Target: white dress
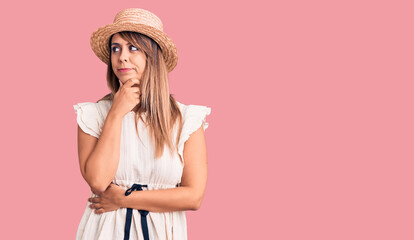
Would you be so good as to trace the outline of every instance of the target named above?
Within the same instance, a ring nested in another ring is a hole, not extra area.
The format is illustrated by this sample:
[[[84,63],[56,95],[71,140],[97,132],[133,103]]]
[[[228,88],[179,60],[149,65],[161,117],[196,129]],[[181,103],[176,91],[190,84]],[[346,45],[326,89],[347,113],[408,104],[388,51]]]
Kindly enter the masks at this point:
[[[154,159],[155,152],[145,125],[140,119],[137,124],[140,140],[136,133],[134,114],[133,110],[125,115],[122,121],[122,127],[119,165],[115,176],[112,182],[122,187],[126,190],[134,184],[145,184],[149,187],[142,190],[148,190],[174,188],[180,183],[184,165],[179,156],[183,159],[184,143],[194,131],[203,125],[204,131],[208,126],[206,116],[210,114],[211,108],[199,105],[185,105],[178,102],[184,121],[183,129],[180,135],[178,154],[171,155],[166,146],[163,156],[158,159]],[[121,208],[117,210],[100,214],[95,214],[94,209],[88,208],[91,203],[87,201],[86,207],[77,230],[76,240],[105,240],[124,239],[124,232],[127,208]],[[187,240],[187,229],[185,211],[173,211],[171,212],[151,212],[146,216],[147,222],[149,239],[176,240]],[[99,139],[107,115],[112,105],[112,100],[102,100],[97,103],[89,102],[80,103],[73,105],[77,116],[77,123],[84,132]],[[141,224],[141,216],[137,209],[133,209],[130,231],[130,239],[144,240]],[[174,140],[177,133],[177,126],[174,130]],[[91,197],[97,196],[91,192]]]

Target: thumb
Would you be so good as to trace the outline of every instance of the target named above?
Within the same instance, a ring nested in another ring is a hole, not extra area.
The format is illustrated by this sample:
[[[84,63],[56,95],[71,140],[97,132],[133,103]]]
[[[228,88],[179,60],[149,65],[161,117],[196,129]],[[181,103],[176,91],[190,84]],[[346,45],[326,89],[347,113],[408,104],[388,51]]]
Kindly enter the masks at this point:
[[[124,86],[123,85],[122,83],[119,79],[120,87]]]

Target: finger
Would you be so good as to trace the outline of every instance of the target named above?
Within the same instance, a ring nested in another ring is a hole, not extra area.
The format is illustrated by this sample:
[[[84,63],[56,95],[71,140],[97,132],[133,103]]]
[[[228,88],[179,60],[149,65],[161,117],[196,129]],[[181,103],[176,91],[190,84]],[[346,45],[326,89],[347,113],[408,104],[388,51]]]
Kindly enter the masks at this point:
[[[100,214],[104,212],[105,211],[101,208],[99,209],[98,209],[94,211],[96,214]]]
[[[135,83],[138,87],[140,83],[140,79],[136,78],[133,78],[133,79],[138,81],[135,81]]]
[[[133,86],[134,84],[138,84],[139,82],[139,80],[135,78],[132,78],[128,80],[124,85],[124,87],[129,88]]]
[[[131,90],[132,92],[136,92],[136,93],[140,92],[140,89],[137,87],[132,87]]]
[[[94,209],[92,208],[98,209],[102,207],[100,203],[95,203],[97,204],[92,204],[91,203],[90,208]]]
[[[128,80],[124,85],[125,87],[129,88],[135,85],[138,85],[139,81],[137,78],[132,78]]]
[[[119,79],[120,87],[122,87],[124,85]]]
[[[98,197],[94,197],[96,198],[89,198],[89,201],[93,203],[99,203],[100,202],[100,198]]]

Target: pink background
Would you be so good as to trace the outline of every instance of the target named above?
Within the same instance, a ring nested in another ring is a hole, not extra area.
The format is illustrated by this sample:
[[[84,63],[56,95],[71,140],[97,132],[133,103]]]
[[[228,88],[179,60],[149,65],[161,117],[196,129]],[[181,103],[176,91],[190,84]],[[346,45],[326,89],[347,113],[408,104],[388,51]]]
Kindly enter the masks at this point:
[[[1,36],[2,95],[1,134],[2,138],[1,199],[2,239],[74,239],[90,190],[80,174],[77,157],[76,116],[72,105],[81,102],[94,102],[108,92],[105,81],[106,66],[93,53],[89,44],[90,34],[99,27],[111,23],[116,13],[125,8],[138,7],[152,11],[162,19],[165,31],[176,43],[179,53],[179,63],[170,76],[172,94],[182,103],[208,106],[212,109],[206,134],[209,165],[209,176],[206,194],[200,210],[187,213],[189,239],[315,239],[319,240],[362,239],[414,239],[413,148],[414,141],[413,86],[414,43],[412,1],[240,1],[75,1],[12,1],[0,7]]]

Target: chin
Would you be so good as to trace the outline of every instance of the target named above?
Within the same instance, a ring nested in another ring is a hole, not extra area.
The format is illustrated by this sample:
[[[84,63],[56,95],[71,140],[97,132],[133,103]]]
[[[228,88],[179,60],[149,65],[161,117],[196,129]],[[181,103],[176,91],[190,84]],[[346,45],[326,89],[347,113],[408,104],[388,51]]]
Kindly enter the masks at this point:
[[[118,77],[119,80],[124,84],[128,79],[129,78],[122,77]]]

